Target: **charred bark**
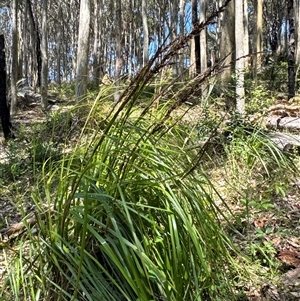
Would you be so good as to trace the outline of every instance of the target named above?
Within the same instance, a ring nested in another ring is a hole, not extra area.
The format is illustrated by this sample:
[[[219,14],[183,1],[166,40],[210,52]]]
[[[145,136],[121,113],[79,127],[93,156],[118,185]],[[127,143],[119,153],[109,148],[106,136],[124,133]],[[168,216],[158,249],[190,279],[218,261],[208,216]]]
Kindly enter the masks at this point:
[[[200,35],[198,34],[194,36],[195,52],[195,58],[196,70],[196,74],[200,74],[201,73],[201,69],[200,50]],[[198,12],[198,5],[197,1],[193,1],[192,4],[192,20],[193,28],[195,28],[197,27],[199,23]]]
[[[14,136],[11,131],[10,114],[9,109],[7,104],[6,91],[6,78],[5,57],[5,51],[4,36],[2,33],[0,36],[0,115],[2,127],[5,139],[14,138]]]
[[[288,99],[290,99],[295,96],[295,63],[296,57],[295,55],[296,51],[295,30],[295,18],[293,0],[289,0],[288,3],[288,7],[289,29],[289,37],[288,54],[288,58],[287,56],[288,62]]]

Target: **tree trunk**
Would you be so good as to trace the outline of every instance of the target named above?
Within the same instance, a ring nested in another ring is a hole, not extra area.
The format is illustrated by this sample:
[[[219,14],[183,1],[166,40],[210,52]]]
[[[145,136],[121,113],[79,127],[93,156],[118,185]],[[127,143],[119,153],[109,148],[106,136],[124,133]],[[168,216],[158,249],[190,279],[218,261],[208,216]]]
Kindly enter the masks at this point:
[[[255,33],[254,54],[254,62],[253,66],[254,70],[254,77],[256,85],[257,85],[257,74],[261,71],[262,61],[262,53],[263,27],[263,0],[259,0],[255,1],[255,6],[256,24]]]
[[[195,37],[194,35],[195,55],[195,68],[196,74],[200,74],[201,70],[200,61],[200,35],[196,35]],[[198,16],[198,1],[194,0],[192,0],[192,21],[193,27],[199,26],[198,25],[199,21]]]
[[[250,51],[249,42],[249,31],[248,26],[249,28],[248,5],[248,0],[241,0],[243,3],[243,26],[244,32],[243,36],[244,54],[248,56]],[[243,67],[248,67],[249,59],[251,58],[247,57],[244,60],[245,66]]]
[[[116,88],[115,86],[114,101],[118,102],[120,97],[119,84],[119,79],[121,74],[122,66],[122,18],[121,1],[117,1],[115,2],[116,8],[115,6],[116,12],[116,39],[115,43],[116,47],[116,51],[115,70],[115,82]]]
[[[204,73],[207,69],[207,43],[206,32],[206,28],[200,32],[200,54],[201,52],[200,61],[200,73]],[[203,22],[205,22],[206,18],[206,0],[201,0],[200,3],[200,23]],[[201,91],[202,95],[202,98],[205,98],[207,94],[208,90],[207,92],[208,85],[203,83]]]
[[[224,60],[225,58],[224,65],[228,67],[224,70],[223,70],[220,76],[221,78],[221,84],[222,88],[226,88],[230,80],[233,68],[228,65],[233,62],[235,57],[234,51],[235,47],[235,36],[233,33],[235,32],[234,1],[232,0],[228,5],[225,11],[221,14],[220,27],[221,25],[220,32],[220,44],[219,59]],[[243,0],[238,0],[241,1]]]
[[[12,116],[16,113],[17,101],[17,90],[16,83],[17,85],[18,67],[18,15],[18,0],[13,0],[12,3],[12,44],[11,65],[11,103],[10,112]]]
[[[300,41],[299,37],[300,33],[300,19],[299,21],[300,13],[300,5],[299,1],[294,0],[294,8],[295,14],[294,12],[295,18],[295,24],[296,30],[295,30],[296,48],[296,64],[298,67],[299,69],[300,61]]]
[[[29,0],[27,0],[28,8],[29,15],[33,31],[33,33],[34,37],[33,37],[36,49],[35,50],[37,66],[37,84],[36,82],[37,87],[41,87],[41,75],[42,65],[41,46],[40,37],[38,27],[35,21],[34,16],[32,9],[31,1]]]
[[[58,22],[56,31],[57,33],[57,47],[56,66],[56,81],[59,86],[61,85],[61,74],[62,70],[61,69],[61,64],[62,48],[62,43],[63,33],[62,35],[63,28],[63,24],[61,24],[62,17],[62,15],[63,17],[61,4],[59,4],[58,11],[58,18],[59,22]]]
[[[185,14],[184,10],[185,8],[184,3],[185,5],[184,0],[180,0],[179,5],[179,30],[180,30],[179,34],[183,36],[184,34],[184,18]],[[179,57],[179,73],[182,73],[184,70],[184,54],[180,54]]]
[[[100,82],[100,72],[101,68],[100,63],[100,36],[99,38],[100,32],[99,34],[100,28],[99,19],[101,18],[100,9],[99,5],[98,0],[94,0],[94,33],[93,54],[92,53],[93,60],[93,73],[92,71],[93,83],[97,86],[98,86]]]
[[[75,85],[76,101],[78,102],[82,100],[86,96],[87,90],[88,63],[89,51],[89,37],[90,17],[91,13],[90,8],[90,0],[81,0],[80,5],[79,29],[78,40],[78,47],[76,69],[76,87]]]
[[[148,27],[147,8],[147,4],[146,0],[142,0],[142,14],[143,32],[143,65],[144,67],[147,63],[149,59],[149,31]]]
[[[5,139],[14,138],[14,136],[11,131],[10,114],[9,109],[7,105],[6,92],[6,78],[5,57],[5,49],[4,36],[2,33],[0,36],[0,114],[2,126],[3,131]]]
[[[48,37],[47,20],[48,0],[43,0],[42,17],[42,39],[41,48],[42,60],[42,64],[41,91],[41,97],[42,105],[44,109],[47,107],[48,103],[47,97],[48,91]]]
[[[288,0],[288,9],[289,31],[289,36],[288,57],[288,99],[290,99],[295,96],[295,54],[296,50],[295,33],[295,25],[294,4],[294,0]]]
[[[245,112],[245,101],[244,96],[245,92],[244,87],[244,63],[245,59],[240,57],[244,56],[244,42],[243,38],[244,30],[244,23],[243,19],[244,13],[243,0],[235,0],[235,46],[236,52],[235,50],[236,56],[235,64],[236,86],[236,110],[240,116],[244,116]]]
[[[24,18],[23,9],[17,9],[17,17],[19,21],[17,25],[18,25],[18,31],[17,29],[18,35],[18,44],[17,42],[18,48],[18,60],[17,67],[18,65],[17,72],[17,80],[23,78],[24,78],[23,73],[23,67],[24,49],[25,49],[24,44],[22,33],[22,31],[25,26],[25,19],[27,18]],[[19,6],[19,1],[18,4]]]

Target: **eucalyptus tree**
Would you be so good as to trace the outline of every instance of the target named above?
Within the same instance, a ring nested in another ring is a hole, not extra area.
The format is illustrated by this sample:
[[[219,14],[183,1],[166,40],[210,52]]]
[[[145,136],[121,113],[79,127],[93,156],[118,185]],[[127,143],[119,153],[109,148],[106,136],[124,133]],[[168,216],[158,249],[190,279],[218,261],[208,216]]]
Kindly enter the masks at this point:
[[[11,84],[11,99],[10,114],[13,115],[16,113],[17,97],[17,90],[16,83],[17,85],[18,67],[18,0],[13,0],[12,3],[12,42],[11,63],[11,76],[10,80]]]
[[[120,94],[119,87],[119,83],[118,81],[121,74],[122,69],[123,65],[122,54],[122,5],[121,1],[116,1],[115,4],[115,75],[116,89],[114,94],[114,98],[115,102],[119,101]]]
[[[202,73],[206,71],[207,67],[207,40],[206,33],[207,29],[205,27],[200,33],[200,73]],[[200,23],[206,21],[207,1],[208,0],[200,0],[200,17],[199,19]],[[202,89],[202,97],[205,97],[207,93],[207,85],[203,85]]]
[[[46,108],[48,103],[47,99],[48,89],[48,30],[47,26],[48,20],[48,0],[43,0],[42,9],[42,31],[41,52],[42,56],[41,85],[41,99],[43,107]]]
[[[32,44],[32,57],[33,55],[32,64],[32,69],[34,86],[42,87],[41,86],[41,81],[42,61],[41,48],[40,31],[39,29],[37,19],[38,21],[38,16],[34,14],[32,4],[30,0],[27,0],[27,4],[30,23],[31,24],[30,28],[30,32]],[[35,56],[35,61],[34,59]]]
[[[288,57],[287,55],[288,61],[288,99],[289,99],[295,96],[295,63],[296,55],[295,57],[296,51],[296,43],[295,38],[296,40],[295,27],[295,15],[294,4],[294,0],[288,0],[287,3],[287,16],[289,23],[289,36]]]
[[[92,75],[93,81],[95,85],[98,85],[100,81],[101,59],[100,51],[101,47],[100,30],[100,24],[101,10],[100,6],[102,6],[102,1],[94,0],[93,3],[93,34],[93,42],[92,63]]]
[[[264,35],[264,40],[265,50],[270,49],[272,58],[275,62],[280,57],[284,56],[286,50],[283,44],[287,44],[284,41],[285,33],[282,29],[286,26],[283,26],[286,16],[286,6],[287,0],[264,0],[263,11]]]
[[[248,0],[241,0],[243,4],[243,35],[244,55],[246,56],[245,59],[245,67],[248,67],[248,63],[250,60],[249,53],[250,55],[249,37],[249,19]]]
[[[147,7],[147,0],[142,0],[142,15],[143,33],[143,65],[147,64],[147,63],[149,59],[149,31],[148,26]]]
[[[234,55],[235,45],[235,30],[235,15],[234,10],[235,4],[234,0],[229,2],[229,3],[225,11],[221,14],[220,18],[219,29],[219,36],[220,34],[219,40],[218,59],[223,61],[225,68],[220,75],[221,79],[222,87],[226,87],[229,81],[232,73],[232,63],[235,59],[235,53]],[[218,4],[220,7],[223,1],[219,1]]]
[[[191,46],[190,67],[190,76],[193,77],[201,72],[200,67],[200,36],[196,34],[191,42]],[[199,22],[198,13],[198,1],[196,0],[191,0],[192,20],[192,24],[193,28],[196,28]]]
[[[184,33],[185,29],[184,29],[185,7],[185,0],[179,0],[179,15],[178,22],[179,22],[177,27],[179,28],[179,35],[182,35],[183,37]],[[184,68],[184,54],[183,52],[180,56],[179,54],[179,64],[178,66],[179,70],[178,74],[180,72],[183,72]]]
[[[201,53],[200,60],[200,72],[202,73],[206,71],[207,67],[207,45],[206,32],[206,28],[200,32],[200,55]],[[207,2],[207,0],[200,0],[200,23],[203,22],[205,22],[206,18]]]
[[[298,67],[299,70],[300,60],[300,37],[299,39],[300,31],[300,19],[299,21],[300,15],[300,4],[298,0],[296,0],[294,1],[294,5],[295,27],[296,47],[296,64]]]
[[[2,128],[4,136],[5,139],[14,138],[14,136],[11,130],[10,115],[9,109],[7,104],[6,87],[6,74],[5,43],[4,36],[1,32],[0,35],[0,116]]]
[[[258,1],[254,1],[255,19],[255,41],[253,42],[254,54],[253,58],[254,58],[253,66],[254,70],[254,77],[257,84],[257,73],[261,71],[262,63],[262,57],[263,47],[262,43],[263,39],[263,0],[256,0]]]
[[[67,31],[69,36],[66,47],[68,52],[72,55],[70,57],[68,60],[70,76],[70,80],[76,80],[77,74],[77,69],[78,65],[77,64],[79,52],[79,47],[78,43],[79,37],[80,25],[78,21],[78,17],[77,0],[72,0],[66,4],[66,12],[65,16],[69,21],[67,25]],[[81,0],[80,2],[79,11],[79,15],[80,15],[81,5]],[[88,3],[89,5],[91,1],[85,0],[83,1]],[[90,22],[90,15],[89,13],[88,21]],[[88,37],[86,35],[85,39]],[[88,44],[85,45],[88,47]]]
[[[244,54],[244,41],[243,37],[244,31],[244,0],[235,0],[235,52],[236,56],[235,65],[236,87],[236,109],[239,114],[243,116],[245,112],[245,100],[244,98],[245,94],[244,83],[244,77],[245,59],[243,58]]]
[[[79,29],[78,38],[78,47],[76,69],[76,87],[75,85],[76,102],[81,101],[86,94],[87,90],[88,63],[89,53],[89,46],[90,24],[91,11],[90,6],[90,0],[81,0],[80,3]]]

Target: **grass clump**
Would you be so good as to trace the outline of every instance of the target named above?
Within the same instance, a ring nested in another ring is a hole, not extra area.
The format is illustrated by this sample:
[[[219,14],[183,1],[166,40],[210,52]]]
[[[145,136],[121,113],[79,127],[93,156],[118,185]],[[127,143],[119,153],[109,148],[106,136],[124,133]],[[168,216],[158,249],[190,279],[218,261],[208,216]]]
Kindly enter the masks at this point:
[[[112,114],[102,134],[86,141],[82,140],[72,153],[63,157],[58,164],[45,168],[43,177],[44,187],[42,193],[36,192],[33,197],[40,218],[38,222],[39,233],[35,235],[30,234],[29,254],[21,254],[17,261],[26,263],[24,279],[22,290],[26,289],[26,283],[43,283],[43,291],[34,291],[45,299],[66,300],[70,299],[77,300],[196,300],[205,300],[224,296],[231,291],[231,274],[236,268],[231,255],[234,248],[222,230],[219,219],[220,212],[207,186],[211,185],[202,171],[190,172],[190,166],[186,163],[197,159],[196,153],[186,150],[178,133],[180,127],[166,123],[160,123],[169,111],[165,106],[157,114],[161,119],[152,119],[148,116],[137,115],[135,109],[129,104],[123,111]],[[13,280],[16,276],[13,271],[9,280],[14,295],[19,293],[20,286],[13,287]],[[49,208],[45,210],[45,198]]]

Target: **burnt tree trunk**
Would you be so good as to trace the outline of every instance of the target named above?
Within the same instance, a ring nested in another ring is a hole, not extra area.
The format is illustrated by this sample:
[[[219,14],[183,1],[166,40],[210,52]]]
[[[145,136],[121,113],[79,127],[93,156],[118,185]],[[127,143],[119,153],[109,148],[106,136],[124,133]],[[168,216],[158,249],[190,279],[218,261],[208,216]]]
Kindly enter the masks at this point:
[[[288,8],[289,30],[289,37],[288,54],[287,59],[288,57],[288,99],[290,99],[295,96],[295,54],[296,50],[295,31],[295,18],[293,0],[288,0]]]
[[[197,75],[201,73],[201,69],[200,50],[200,35],[198,34],[194,36],[195,52],[196,73]],[[198,1],[192,1],[192,20],[193,28],[195,28],[197,27],[199,23],[198,12]]]
[[[13,135],[11,131],[10,114],[9,109],[7,104],[6,91],[6,78],[5,57],[5,51],[4,36],[2,33],[0,36],[0,115],[2,126],[3,131],[5,139],[13,138]]]

